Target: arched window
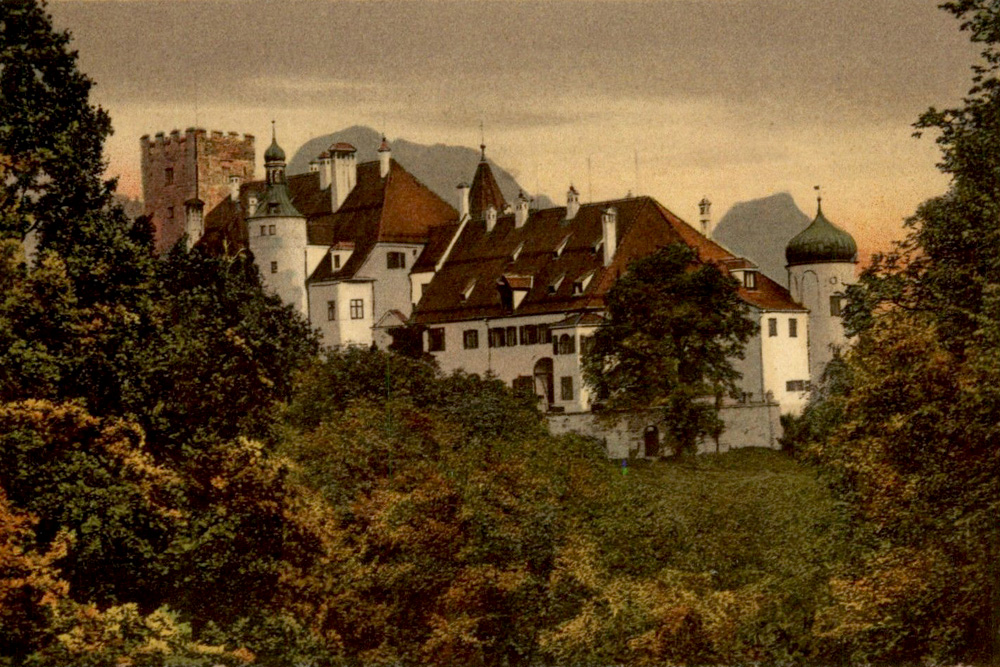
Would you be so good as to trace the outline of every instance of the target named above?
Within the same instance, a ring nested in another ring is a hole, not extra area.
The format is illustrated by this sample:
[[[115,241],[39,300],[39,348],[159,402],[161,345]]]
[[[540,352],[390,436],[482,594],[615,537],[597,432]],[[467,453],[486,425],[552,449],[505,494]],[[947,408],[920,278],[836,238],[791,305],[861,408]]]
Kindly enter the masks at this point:
[[[575,353],[575,337],[568,334],[563,334],[559,337],[558,346],[558,354],[568,354]]]

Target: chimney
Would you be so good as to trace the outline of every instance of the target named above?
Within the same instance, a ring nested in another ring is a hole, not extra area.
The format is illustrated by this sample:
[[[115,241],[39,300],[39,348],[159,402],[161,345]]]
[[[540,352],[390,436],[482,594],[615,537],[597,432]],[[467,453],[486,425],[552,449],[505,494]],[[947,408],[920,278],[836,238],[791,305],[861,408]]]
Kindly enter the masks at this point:
[[[459,220],[463,219],[469,215],[470,205],[470,185],[462,181],[457,187],[459,194],[459,204],[458,208],[459,212]]]
[[[699,209],[700,232],[707,238],[711,238],[713,230],[713,226],[710,213],[711,203],[706,196],[698,203]]]
[[[567,204],[566,219],[570,220],[574,219],[578,212],[580,207],[579,200],[579,194],[573,185],[570,185],[567,195]]]
[[[380,177],[384,179],[389,174],[391,158],[391,149],[384,135],[383,134],[381,144],[378,150],[378,155],[380,163]]]
[[[201,238],[204,230],[203,217],[204,202],[196,198],[185,201],[185,232],[187,236],[187,243],[189,249],[195,245]]]
[[[332,157],[329,151],[324,151],[317,158],[320,183],[320,189],[323,190],[329,188],[332,180]]]
[[[602,216],[602,233],[604,260],[604,266],[609,266],[615,254],[617,242],[617,212],[612,206],[603,211]]]
[[[497,219],[497,211],[495,207],[491,205],[487,209],[485,213],[486,229],[487,233],[492,232],[496,225]]]
[[[523,192],[519,192],[517,203],[515,209],[515,228],[518,229],[524,226],[529,216],[529,210],[530,200]]]
[[[231,199],[235,202],[239,202],[239,197],[241,181],[241,177],[237,175],[230,175],[228,181]]]
[[[338,143],[330,148],[333,162],[331,192],[331,208],[333,212],[338,211],[356,183],[357,177],[356,150],[352,145],[345,143]]]

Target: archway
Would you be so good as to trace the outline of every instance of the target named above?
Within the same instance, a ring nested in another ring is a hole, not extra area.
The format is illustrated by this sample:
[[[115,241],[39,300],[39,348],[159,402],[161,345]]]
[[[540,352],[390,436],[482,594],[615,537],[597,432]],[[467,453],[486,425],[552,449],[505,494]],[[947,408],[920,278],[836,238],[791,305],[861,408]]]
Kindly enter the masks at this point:
[[[535,393],[545,399],[548,405],[554,404],[554,386],[553,363],[552,358],[542,358],[535,364],[533,373],[534,377]]]
[[[644,452],[646,457],[658,457],[660,454],[660,444],[658,428],[653,425],[645,427],[644,436]]]

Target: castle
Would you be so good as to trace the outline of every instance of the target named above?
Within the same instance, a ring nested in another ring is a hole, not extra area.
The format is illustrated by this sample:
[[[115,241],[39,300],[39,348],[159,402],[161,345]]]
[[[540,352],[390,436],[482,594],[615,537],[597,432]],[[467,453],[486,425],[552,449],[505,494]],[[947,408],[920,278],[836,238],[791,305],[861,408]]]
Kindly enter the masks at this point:
[[[144,188],[160,251],[184,236],[214,252],[252,252],[266,286],[306,317],[328,346],[389,344],[392,330],[410,323],[423,332],[422,346],[445,371],[490,372],[512,386],[535,392],[555,429],[594,430],[594,399],[583,381],[581,360],[590,336],[603,322],[604,297],[630,262],[666,244],[682,242],[735,278],[760,330],[734,365],[742,374],[740,398],[724,406],[728,446],[747,444],[776,445],[779,413],[799,413],[835,349],[846,341],[840,319],[845,287],[853,282],[857,249],[853,239],[826,219],[820,206],[813,222],[787,244],[788,287],[779,284],[711,239],[710,202],[701,200],[698,230],[648,196],[584,203],[570,185],[565,206],[539,210],[522,194],[512,205],[505,200],[485,156],[485,145],[471,183],[457,185],[457,209],[442,200],[393,159],[389,143],[383,138],[376,161],[357,164],[355,146],[339,142],[313,159],[308,174],[286,175],[285,154],[274,135],[265,155],[265,180],[253,181],[252,137],[190,130],[142,141]],[[658,452],[657,425],[649,424],[638,446],[634,432],[606,438],[611,456]],[[183,204],[182,225],[175,212]]]

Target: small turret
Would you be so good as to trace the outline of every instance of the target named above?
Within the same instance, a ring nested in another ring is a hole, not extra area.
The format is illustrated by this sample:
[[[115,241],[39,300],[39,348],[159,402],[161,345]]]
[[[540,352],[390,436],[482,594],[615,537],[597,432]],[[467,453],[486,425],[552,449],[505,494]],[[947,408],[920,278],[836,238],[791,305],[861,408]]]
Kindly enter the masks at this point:
[[[277,143],[274,129],[272,143],[265,154],[265,166],[267,173],[267,183],[265,191],[247,219],[249,247],[259,268],[264,286],[279,296],[284,302],[293,306],[303,315],[307,315],[305,276],[307,237],[307,221],[293,204],[285,175],[285,153]]]
[[[817,195],[817,213],[813,221],[786,245],[789,290],[793,298],[809,309],[808,350],[811,383],[817,384],[835,351],[848,344],[841,317],[842,306],[846,303],[846,288],[855,282],[855,269],[857,254],[857,244],[851,235],[828,220],[822,212],[822,197]]]

